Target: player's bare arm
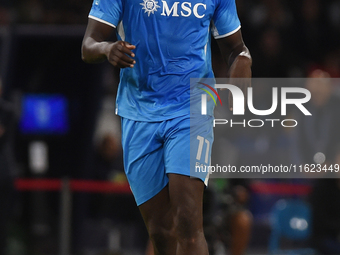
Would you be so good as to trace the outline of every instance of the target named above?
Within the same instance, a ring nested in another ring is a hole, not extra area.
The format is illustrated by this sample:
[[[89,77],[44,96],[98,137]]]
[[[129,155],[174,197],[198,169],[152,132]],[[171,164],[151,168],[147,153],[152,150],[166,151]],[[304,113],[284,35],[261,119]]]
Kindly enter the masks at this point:
[[[136,55],[132,51],[136,47],[127,42],[123,41],[110,42],[106,40],[113,33],[114,28],[108,25],[90,18],[88,22],[87,28],[84,37],[82,45],[82,59],[87,63],[97,63],[105,61],[107,59],[112,65],[120,68],[133,67],[136,61],[132,58]]]
[[[243,41],[242,35],[240,30],[235,33],[227,37],[217,40],[221,53],[225,61],[229,66],[229,75],[231,79],[237,79],[237,82],[235,82],[235,85],[239,86],[245,96],[247,93],[247,89],[250,85],[250,79],[252,74],[251,70],[252,60],[250,53],[248,49],[245,45]],[[232,98],[230,93],[229,98],[229,106],[232,110]],[[238,79],[240,78],[247,78],[245,79]]]

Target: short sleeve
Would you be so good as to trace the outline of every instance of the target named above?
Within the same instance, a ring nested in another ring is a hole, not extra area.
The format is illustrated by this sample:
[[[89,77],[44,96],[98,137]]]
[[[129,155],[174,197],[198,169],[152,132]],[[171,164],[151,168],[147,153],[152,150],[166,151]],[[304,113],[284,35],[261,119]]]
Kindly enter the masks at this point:
[[[240,22],[238,17],[237,12],[235,1],[236,0],[217,0],[217,7],[214,14],[213,18],[212,31],[213,36],[217,39],[221,38],[226,37],[236,32],[240,29]]]
[[[89,18],[91,18],[100,22],[104,23],[113,27],[116,27],[121,19],[122,9],[122,4],[121,0],[94,0],[93,3],[92,7],[89,14]]]

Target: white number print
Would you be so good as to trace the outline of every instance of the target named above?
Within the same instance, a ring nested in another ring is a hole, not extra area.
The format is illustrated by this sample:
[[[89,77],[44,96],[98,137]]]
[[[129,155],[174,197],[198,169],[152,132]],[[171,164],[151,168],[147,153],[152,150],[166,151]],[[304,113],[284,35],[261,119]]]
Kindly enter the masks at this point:
[[[209,157],[210,141],[201,136],[200,137],[198,134],[197,139],[199,142],[196,158],[196,160],[201,160],[204,144],[205,143],[206,145],[205,158],[205,162],[207,165]]]

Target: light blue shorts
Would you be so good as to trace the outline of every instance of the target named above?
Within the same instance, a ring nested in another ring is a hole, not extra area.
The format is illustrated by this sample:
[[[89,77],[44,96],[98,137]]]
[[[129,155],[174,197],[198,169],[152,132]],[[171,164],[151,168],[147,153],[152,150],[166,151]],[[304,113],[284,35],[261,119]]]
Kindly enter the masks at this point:
[[[195,166],[200,165],[210,165],[210,161],[211,149],[213,141],[213,116],[200,116],[194,120],[186,116],[185,116],[159,122],[143,122],[122,118],[122,143],[124,154],[124,165],[126,174],[132,191],[138,206],[149,200],[162,190],[167,185],[169,181],[167,174],[172,173],[195,177],[201,179],[207,186],[208,174],[205,172],[199,172],[195,171]]]

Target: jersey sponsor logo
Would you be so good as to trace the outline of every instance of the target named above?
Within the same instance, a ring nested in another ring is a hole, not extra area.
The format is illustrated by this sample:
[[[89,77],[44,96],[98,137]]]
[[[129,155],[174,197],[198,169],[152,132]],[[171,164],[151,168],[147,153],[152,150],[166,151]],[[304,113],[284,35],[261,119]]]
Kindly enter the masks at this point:
[[[202,19],[205,15],[205,11],[207,8],[206,4],[200,3],[193,4],[190,2],[175,2],[171,5],[169,7],[169,5],[166,1],[162,0],[162,11],[161,15],[164,16],[180,17],[180,16],[184,17],[188,17],[192,15],[193,15],[197,18]],[[160,8],[157,1],[153,0],[143,0],[143,3],[139,3],[144,7],[142,9],[150,16],[151,12],[153,15],[156,10],[157,12],[157,8]]]
[[[149,14],[147,15],[150,16],[151,12],[153,15],[156,10],[157,12],[157,8],[160,8],[159,4],[158,6],[158,1],[152,0],[144,0],[142,1],[144,2],[139,4],[143,6],[143,8],[142,9],[146,11],[144,12]]]
[[[166,1],[162,1],[163,5],[163,10],[161,14],[163,16],[169,16],[178,17],[180,16],[184,17],[188,17],[193,14],[194,16],[198,18],[202,18],[205,16],[204,12],[206,9],[206,4],[200,3],[198,3],[192,6],[192,3],[188,2],[181,2],[183,3],[178,2],[174,2],[174,3],[170,8],[168,5]],[[179,9],[179,3],[180,7]]]

